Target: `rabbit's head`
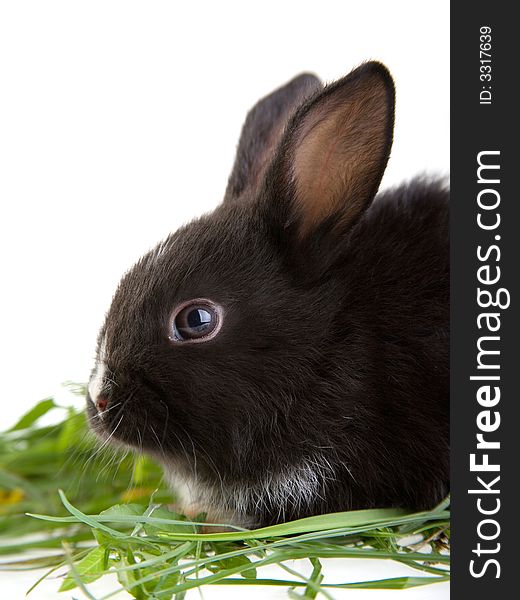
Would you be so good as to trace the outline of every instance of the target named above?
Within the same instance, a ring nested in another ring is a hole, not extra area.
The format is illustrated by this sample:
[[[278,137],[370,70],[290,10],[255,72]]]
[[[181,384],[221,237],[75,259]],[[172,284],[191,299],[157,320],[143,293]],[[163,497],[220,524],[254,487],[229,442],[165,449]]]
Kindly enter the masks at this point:
[[[337,321],[345,289],[331,281],[346,241],[377,192],[390,153],[394,114],[394,87],[387,69],[379,63],[369,62],[324,89],[314,75],[301,75],[259,102],[247,116],[223,203],[210,213],[178,229],[130,269],[119,285],[99,336],[97,359],[89,386],[88,411],[91,425],[100,436],[147,451],[173,469],[195,471],[202,480],[254,482],[269,472],[276,478],[284,467],[306,460],[306,447],[323,446],[324,429],[336,427],[337,411],[320,396],[320,384],[335,369],[334,346]],[[348,358],[355,365],[357,355]]]

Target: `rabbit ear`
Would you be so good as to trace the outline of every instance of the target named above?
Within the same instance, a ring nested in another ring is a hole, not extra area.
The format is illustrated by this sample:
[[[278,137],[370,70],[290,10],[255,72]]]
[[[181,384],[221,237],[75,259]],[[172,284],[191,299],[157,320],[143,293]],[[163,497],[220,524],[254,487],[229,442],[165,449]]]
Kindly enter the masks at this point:
[[[388,70],[380,63],[368,62],[351,72],[348,76],[325,88],[323,92],[303,106],[294,116],[282,140],[275,159],[265,181],[271,203],[277,204],[267,209],[273,213],[283,212],[284,226],[294,225],[300,238],[305,238],[321,226],[329,224],[343,230],[353,223],[374,198],[382,178],[391,149],[394,117],[394,85]]]
[[[266,168],[280,142],[285,126],[296,109],[311,95],[323,87],[318,78],[311,74],[304,73],[293,79],[285,85],[259,101],[249,112],[243,126],[233,169],[229,179],[225,196],[225,200],[237,198],[247,189],[254,190],[262,180]]]

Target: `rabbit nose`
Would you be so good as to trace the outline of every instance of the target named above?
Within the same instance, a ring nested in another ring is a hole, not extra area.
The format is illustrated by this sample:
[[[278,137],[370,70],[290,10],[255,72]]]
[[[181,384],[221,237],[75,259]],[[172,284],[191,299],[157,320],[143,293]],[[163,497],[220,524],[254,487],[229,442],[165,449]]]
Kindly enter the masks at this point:
[[[106,396],[100,395],[98,395],[95,402],[95,405],[98,412],[102,412],[105,411],[108,405],[108,400]]]

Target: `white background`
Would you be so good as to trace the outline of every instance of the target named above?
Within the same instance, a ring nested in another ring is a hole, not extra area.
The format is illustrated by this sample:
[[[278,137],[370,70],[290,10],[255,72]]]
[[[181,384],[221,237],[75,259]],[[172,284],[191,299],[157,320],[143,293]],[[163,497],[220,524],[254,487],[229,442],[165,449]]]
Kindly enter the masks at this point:
[[[371,58],[385,62],[393,74],[398,88],[395,143],[383,187],[425,171],[447,175],[449,166],[449,1],[419,2],[412,0],[329,1],[178,2],[140,1],[13,1],[0,2],[0,162],[1,396],[0,429],[12,424],[16,417],[42,397],[57,393],[65,380],[86,381],[92,366],[96,335],[120,275],[144,252],[188,219],[213,208],[222,198],[243,119],[256,100],[302,71],[313,71],[328,82],[340,77],[362,61]],[[448,597],[447,586],[383,595],[416,599]],[[373,598],[372,593],[358,592],[362,598]]]

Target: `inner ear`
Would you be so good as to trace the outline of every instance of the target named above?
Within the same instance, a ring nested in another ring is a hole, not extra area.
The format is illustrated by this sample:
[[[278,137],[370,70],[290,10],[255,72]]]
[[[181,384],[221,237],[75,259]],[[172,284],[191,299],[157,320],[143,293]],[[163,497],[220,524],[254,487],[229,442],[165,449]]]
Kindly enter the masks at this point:
[[[390,154],[394,117],[394,86],[389,72],[381,63],[371,62],[363,65],[341,80],[328,87],[317,97],[296,113],[279,150],[277,164],[274,168],[278,186],[291,192],[288,220],[296,223],[300,236],[305,237],[328,219],[334,221],[335,227],[343,229],[351,225],[370,203],[377,191]]]

